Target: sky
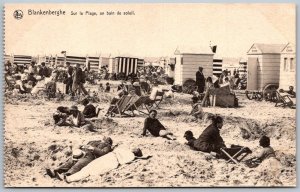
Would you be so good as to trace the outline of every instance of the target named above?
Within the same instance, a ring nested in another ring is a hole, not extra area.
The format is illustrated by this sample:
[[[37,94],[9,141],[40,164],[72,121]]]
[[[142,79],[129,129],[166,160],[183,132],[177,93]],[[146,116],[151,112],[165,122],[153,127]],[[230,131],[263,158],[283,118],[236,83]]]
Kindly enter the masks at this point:
[[[200,53],[210,45],[217,45],[217,55],[221,57],[245,57],[247,52],[253,43],[265,43],[284,44],[290,42],[295,44],[296,32],[296,8],[294,4],[23,4],[5,4],[5,54],[45,55],[61,55],[61,51],[67,51],[67,55],[93,56],[106,55],[129,55],[141,58],[167,56],[172,57],[176,49],[194,50]],[[57,16],[41,15],[28,15],[28,9],[40,10],[66,10],[66,15]],[[135,15],[99,15],[99,13],[109,11],[134,11]],[[99,16],[83,15],[70,15],[71,11],[76,12],[85,11],[97,12]],[[18,20],[13,17],[13,12],[18,9],[24,12],[23,18]]]

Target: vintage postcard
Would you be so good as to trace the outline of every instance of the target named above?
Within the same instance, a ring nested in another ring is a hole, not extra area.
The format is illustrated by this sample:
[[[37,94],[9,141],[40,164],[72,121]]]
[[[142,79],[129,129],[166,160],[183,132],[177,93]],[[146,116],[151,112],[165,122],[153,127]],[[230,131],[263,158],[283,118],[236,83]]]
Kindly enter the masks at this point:
[[[296,187],[296,4],[202,4],[198,3],[178,4],[4,4],[4,80],[4,187],[289,187]]]

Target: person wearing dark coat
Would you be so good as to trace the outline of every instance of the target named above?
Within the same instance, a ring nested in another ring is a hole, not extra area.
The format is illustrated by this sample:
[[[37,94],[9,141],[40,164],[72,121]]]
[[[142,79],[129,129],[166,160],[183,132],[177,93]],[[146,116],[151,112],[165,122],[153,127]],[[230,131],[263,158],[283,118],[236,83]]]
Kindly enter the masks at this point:
[[[68,94],[72,92],[72,88],[73,80],[72,76],[73,72],[73,68],[68,61],[66,64],[67,68],[67,72],[66,85],[66,94]]]
[[[212,124],[207,127],[202,133],[199,137],[199,138],[194,141],[193,144],[193,148],[196,150],[204,152],[209,152],[207,153],[213,152],[220,153],[220,148],[226,147],[222,138],[220,135],[220,129],[222,128],[223,124],[223,118],[219,116],[213,117]]]
[[[92,104],[91,104],[87,98],[86,98],[82,100],[82,104],[85,106],[83,112],[82,112],[85,118],[90,118],[97,117],[96,107]]]
[[[198,86],[198,90],[196,90],[200,93],[203,93],[204,92],[205,82],[205,78],[203,74],[203,68],[201,67],[199,67],[199,69],[196,73],[196,85]]]

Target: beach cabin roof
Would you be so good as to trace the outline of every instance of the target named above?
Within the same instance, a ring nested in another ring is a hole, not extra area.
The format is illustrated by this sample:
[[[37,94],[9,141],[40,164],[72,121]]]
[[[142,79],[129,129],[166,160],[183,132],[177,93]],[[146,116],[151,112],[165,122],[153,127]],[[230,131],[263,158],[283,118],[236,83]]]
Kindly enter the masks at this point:
[[[296,52],[295,49],[295,45],[291,43],[287,43],[286,46],[285,45],[281,52],[284,53],[295,53]]]
[[[279,54],[286,45],[287,44],[266,44],[254,43],[248,51],[247,54]]]
[[[209,46],[205,47],[191,47],[179,46],[181,47],[177,47],[174,53],[175,55],[186,54],[207,54],[205,55],[209,54],[213,55],[214,54]]]

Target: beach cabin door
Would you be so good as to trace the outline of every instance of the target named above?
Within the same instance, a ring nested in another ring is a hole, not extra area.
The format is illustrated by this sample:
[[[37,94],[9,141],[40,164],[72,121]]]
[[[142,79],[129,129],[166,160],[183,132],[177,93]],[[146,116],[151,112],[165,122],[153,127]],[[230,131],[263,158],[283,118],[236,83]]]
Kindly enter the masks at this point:
[[[247,81],[247,90],[257,90],[257,74],[258,58],[256,57],[249,57],[248,60],[248,64]]]

